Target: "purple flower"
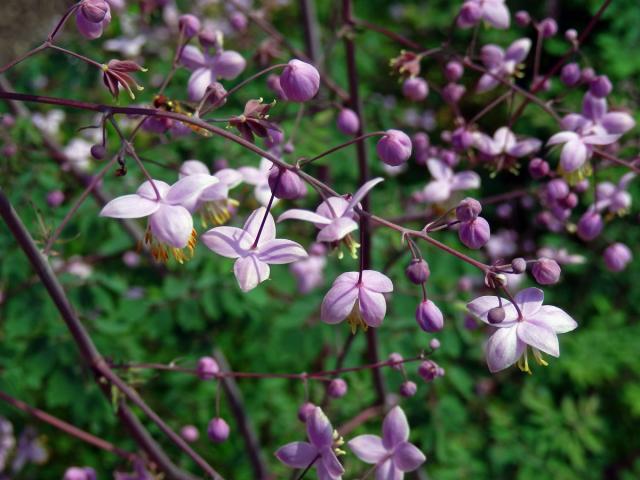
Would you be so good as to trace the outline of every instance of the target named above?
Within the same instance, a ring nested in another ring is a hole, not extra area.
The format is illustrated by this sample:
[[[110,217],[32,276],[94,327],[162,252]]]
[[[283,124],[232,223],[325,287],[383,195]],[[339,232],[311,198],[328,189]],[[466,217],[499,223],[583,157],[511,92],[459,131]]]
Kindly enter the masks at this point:
[[[544,257],[535,262],[532,267],[531,272],[537,282],[541,285],[551,285],[558,282],[561,274],[561,269],[559,265],[555,260]]]
[[[472,171],[466,171],[454,173],[452,169],[442,161],[434,158],[427,160],[427,166],[433,179],[423,190],[416,195],[416,200],[427,203],[442,203],[449,199],[453,191],[472,189],[480,187],[480,178],[478,174]]]
[[[619,135],[605,134],[578,133],[571,131],[562,131],[552,136],[548,141],[546,145],[551,145],[564,144],[561,152],[560,161],[560,166],[563,171],[569,173],[580,169],[591,156],[593,149],[593,145],[608,145],[618,140]]]
[[[427,332],[434,333],[442,330],[444,323],[443,315],[439,308],[430,300],[423,300],[419,305],[416,311],[416,320],[421,329]]]
[[[590,241],[596,238],[602,231],[604,224],[601,215],[592,208],[589,208],[582,216],[578,222],[577,227],[577,234],[583,241]]]
[[[323,272],[326,265],[326,258],[324,254],[326,250],[322,244],[314,244],[310,249],[308,257],[293,263],[290,266],[290,270],[296,279],[299,293],[307,293],[324,283],[324,276]]]
[[[312,413],[308,416],[306,421],[308,442],[293,442],[283,446],[275,452],[275,456],[284,464],[292,468],[305,469],[311,465],[316,468],[319,480],[340,480],[345,470],[336,456],[344,453],[338,448],[343,444],[343,440],[333,428],[329,420],[319,406],[315,407]]]
[[[232,80],[242,73],[246,66],[246,60],[238,52],[221,50],[212,55],[203,52],[196,47],[188,44],[184,49],[181,56],[181,62],[189,69],[193,71],[188,83],[188,90],[189,98],[194,101],[198,101],[202,99],[208,87],[218,79]]]
[[[528,288],[517,293],[514,298],[518,309],[508,300],[499,298],[495,296],[483,296],[476,299],[467,304],[468,310],[484,322],[498,328],[490,337],[487,346],[487,362],[491,372],[496,372],[507,368],[517,362],[519,367],[522,371],[530,373],[528,362],[527,347],[531,345],[534,357],[540,365],[547,365],[540,352],[546,353],[558,358],[560,353],[557,335],[574,330],[577,326],[575,320],[562,310],[554,306],[543,306],[544,292],[536,288]],[[489,310],[501,306],[505,312],[505,317],[503,321],[497,324],[490,324],[488,317]]]
[[[218,362],[214,358],[207,356],[199,358],[197,365],[197,373],[198,377],[202,380],[210,380],[217,377],[220,370]]]
[[[459,238],[463,244],[469,248],[476,249],[480,248],[488,242],[490,238],[490,224],[482,217],[476,217],[475,219],[461,223],[458,232]]]
[[[83,0],[80,4],[76,12],[76,21],[79,32],[86,38],[91,40],[99,38],[102,34],[104,29],[108,26],[111,20],[111,14],[109,4],[104,0]]]
[[[199,19],[195,16],[191,14],[185,14],[181,15],[178,21],[178,25],[181,31],[186,38],[191,38],[198,34],[201,28],[201,24]]]
[[[457,25],[462,28],[467,28],[472,26],[482,19],[494,27],[500,29],[505,29],[509,28],[510,22],[510,12],[505,4],[505,0],[467,0],[463,5],[457,21]]]
[[[414,445],[408,441],[410,431],[406,416],[400,406],[396,406],[389,411],[384,420],[382,427],[382,437],[375,435],[368,434],[357,436],[348,442],[348,446],[358,458],[367,463],[376,465],[376,479],[383,480],[403,480],[405,472],[414,471],[427,460],[425,455]]]
[[[358,204],[374,186],[383,181],[383,178],[376,178],[367,182],[359,188],[349,201],[342,197],[330,197],[319,205],[315,213],[307,210],[297,209],[292,209],[285,212],[278,218],[278,222],[290,219],[302,220],[314,223],[320,230],[317,236],[317,241],[330,243],[339,242],[343,239],[350,233],[358,229],[358,224],[355,220],[355,214],[354,209]],[[354,256],[359,245],[352,241],[346,241],[352,256]]]
[[[601,182],[596,185],[596,198],[595,209],[600,212],[606,209],[615,214],[621,214],[628,210],[631,206],[632,198],[627,189],[629,184],[637,175],[633,172],[628,172],[622,176],[617,185],[610,182]]]
[[[429,90],[428,83],[423,78],[417,77],[412,77],[404,81],[402,89],[403,95],[410,100],[416,102],[424,100],[428,96]]]
[[[313,98],[318,93],[320,82],[320,76],[316,68],[312,65],[293,58],[287,65],[280,76],[280,85],[286,96],[287,100],[298,102],[304,102]]]
[[[261,205],[266,206],[269,202],[272,193],[268,181],[271,169],[274,163],[263,157],[260,162],[259,168],[251,167],[240,167],[237,171],[241,173],[245,183],[255,186],[254,192],[254,196]],[[272,205],[273,206],[277,205],[278,200],[274,198]]]
[[[487,155],[493,157],[501,155],[506,155],[519,158],[529,155],[538,151],[541,146],[542,142],[534,138],[529,138],[518,141],[512,131],[507,127],[502,127],[497,129],[492,138],[485,134],[479,132],[473,133],[473,144],[478,150]]]
[[[171,249],[173,256],[181,263],[188,258],[181,250],[188,247],[192,255],[195,244],[195,234],[192,217],[189,208],[195,205],[202,190],[216,183],[218,179],[207,175],[198,174],[182,178],[172,186],[162,181],[157,180],[153,181],[161,198],[157,198],[156,193],[149,181],[144,182],[134,194],[118,197],[110,201],[100,212],[100,216],[115,218],[139,218],[149,216],[149,225],[145,237],[145,242],[150,245],[153,256],[160,261],[166,261],[168,257],[167,246]]]
[[[481,54],[482,61],[488,72],[482,75],[476,88],[479,93],[491,90],[500,84],[500,79],[507,79],[517,74],[521,64],[527,56],[531,47],[531,41],[527,38],[523,38],[513,42],[507,49],[506,52],[499,46],[491,44],[482,47]]]
[[[284,239],[276,239],[276,229],[273,217],[264,207],[260,207],[250,215],[242,229],[226,226],[214,228],[203,234],[202,240],[205,245],[216,253],[225,257],[237,259],[234,266],[234,273],[241,289],[246,292],[252,290],[260,283],[268,279],[270,271],[269,264],[282,264],[291,263],[307,257],[306,251],[298,243]],[[261,230],[263,219],[264,223]]]
[[[611,272],[618,272],[624,270],[629,262],[632,260],[632,253],[628,246],[619,242],[613,244],[606,248],[603,255],[605,265]]]
[[[356,135],[360,127],[360,123],[359,118],[356,113],[352,110],[348,108],[343,108],[338,115],[337,120],[337,127],[343,134],[348,135]]]
[[[225,441],[229,436],[230,432],[230,428],[227,422],[222,418],[216,417],[209,422],[207,430],[207,434],[210,440],[215,443],[221,443]]]
[[[180,434],[187,442],[191,443],[196,442],[199,438],[199,432],[197,428],[193,425],[185,425],[180,429]]]
[[[386,165],[395,166],[401,165],[410,158],[412,151],[412,144],[410,139],[403,131],[391,129],[386,131],[386,134],[378,142],[376,146],[376,150],[380,158]]]
[[[321,320],[330,324],[337,324],[346,319],[354,333],[360,325],[365,330],[370,326],[375,328],[381,325],[386,312],[386,301],[383,293],[393,292],[393,285],[390,279],[383,274],[372,270],[363,270],[361,276],[359,272],[347,272],[338,276],[324,298],[321,307]]]

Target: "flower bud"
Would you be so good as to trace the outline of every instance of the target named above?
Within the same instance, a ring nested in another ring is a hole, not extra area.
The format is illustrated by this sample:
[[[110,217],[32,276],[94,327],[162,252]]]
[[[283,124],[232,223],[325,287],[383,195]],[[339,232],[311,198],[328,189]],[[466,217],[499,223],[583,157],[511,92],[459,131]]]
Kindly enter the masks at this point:
[[[328,395],[333,398],[340,398],[346,395],[348,388],[347,383],[342,379],[338,378],[332,380],[329,384],[327,390]]]
[[[220,370],[219,366],[216,360],[211,357],[206,356],[200,358],[197,365],[197,373],[198,377],[202,380],[210,380],[216,377]]]
[[[292,200],[300,198],[306,194],[306,188],[304,183],[300,177],[292,171],[286,168],[274,167],[269,174],[268,181],[269,187],[276,198],[283,199]]]
[[[320,75],[316,68],[312,65],[293,58],[287,65],[280,76],[280,84],[288,100],[296,102],[304,102],[313,98],[318,93],[320,82]]]
[[[481,18],[483,13],[479,3],[471,1],[466,1],[462,6],[459,13],[457,20],[457,25],[462,28],[467,28],[476,24]]]
[[[379,158],[386,164],[392,166],[398,166],[404,163],[410,158],[412,151],[412,146],[410,138],[403,132],[398,130],[391,129],[386,131],[386,133],[378,142],[376,148]]]
[[[607,96],[611,93],[612,89],[612,85],[610,81],[606,75],[600,75],[592,79],[589,85],[589,92],[595,97],[599,98],[603,98]]]
[[[184,440],[190,443],[196,442],[199,438],[199,434],[198,430],[195,426],[191,425],[186,425],[181,428],[180,433]]]
[[[79,33],[86,38],[91,40],[99,38],[102,34],[105,27],[107,27],[111,20],[111,16],[109,4],[104,0],[83,0],[76,12],[76,22]]]
[[[457,220],[461,222],[468,222],[476,219],[481,212],[482,211],[482,207],[479,201],[469,197],[468,197],[463,200],[460,203],[456,208],[455,212]]]
[[[137,267],[140,263],[141,259],[140,254],[134,251],[130,250],[123,254],[122,259],[123,262],[127,267],[132,268]]]
[[[207,97],[207,101],[212,105],[218,107],[222,106],[226,104],[227,98],[226,96],[227,92],[223,85],[219,82],[214,82],[207,87],[205,95]]]
[[[447,63],[445,67],[445,78],[450,82],[455,82],[459,80],[462,76],[464,72],[464,67],[460,62],[451,60]]]
[[[96,480],[96,474],[94,469],[87,467],[71,467],[66,470],[64,475],[63,480]]]
[[[419,365],[418,370],[418,375],[423,378],[426,382],[430,382],[434,380],[438,375],[439,371],[439,367],[434,361],[430,360],[425,360]]]
[[[416,320],[421,329],[430,333],[434,333],[442,330],[444,323],[443,315],[439,308],[430,300],[427,300],[420,303],[416,311]]]
[[[549,38],[554,36],[557,34],[558,28],[557,22],[551,18],[545,18],[540,22],[539,27],[540,33],[543,38]]]
[[[504,321],[505,317],[505,311],[503,307],[499,306],[497,307],[491,308],[488,312],[487,318],[490,324],[498,324]]]
[[[466,90],[465,86],[455,83],[449,83],[442,89],[442,96],[445,101],[449,103],[458,103],[464,94]]]
[[[298,415],[298,418],[301,422],[306,423],[308,417],[312,414],[316,407],[316,405],[310,402],[305,402],[299,407],[297,417]]]
[[[229,436],[230,432],[230,428],[226,421],[219,417],[217,417],[212,419],[208,425],[207,432],[209,438],[212,442],[217,443],[221,443],[225,441]]]
[[[522,10],[516,12],[514,17],[516,22],[520,27],[524,27],[528,26],[531,20],[530,14],[526,11]]]
[[[632,253],[628,246],[619,242],[617,242],[607,247],[604,252],[603,255],[604,262],[607,269],[613,272],[619,272],[625,269],[627,265],[632,259]]]
[[[533,158],[528,165],[528,169],[530,174],[532,178],[536,179],[540,179],[549,174],[550,168],[549,164],[541,158]]]
[[[106,155],[106,151],[105,147],[101,144],[95,144],[91,146],[90,152],[92,157],[98,160],[102,160],[105,156]]]
[[[230,50],[225,50],[215,56],[214,63],[215,61],[215,73],[218,78],[229,80],[236,78],[246,68],[246,60],[240,53]]]
[[[65,197],[64,193],[60,190],[56,190],[49,192],[46,197],[47,202],[49,206],[53,207],[57,207],[61,205],[64,201]]]
[[[488,222],[482,217],[478,217],[473,220],[468,222],[462,222],[458,231],[459,238],[463,244],[469,248],[477,249],[486,244],[490,237],[490,227]]]
[[[512,270],[513,268],[514,273],[520,274],[525,272],[527,267],[527,263],[525,259],[520,257],[519,257],[512,260],[511,264]]]
[[[106,1],[102,0],[86,0],[81,3],[79,9],[81,10],[83,15],[87,21],[94,23],[99,23],[103,21],[105,17],[110,11],[109,5]]]
[[[596,75],[594,69],[590,67],[589,67],[582,69],[582,81],[588,83],[592,81],[594,79]]]
[[[394,352],[390,354],[389,353],[388,360],[391,362],[403,362],[403,357],[398,353]],[[402,370],[402,363],[397,363],[393,365],[390,367],[396,370]]]
[[[429,347],[433,350],[435,350],[439,349],[441,345],[440,341],[436,338],[432,338],[429,343]]]
[[[544,257],[543,257],[533,264],[531,271],[536,281],[541,285],[551,285],[557,283],[559,280],[561,269],[558,263],[554,260]]]
[[[566,85],[571,87],[576,85],[580,81],[581,77],[581,71],[579,65],[576,63],[571,63],[564,65],[561,71],[560,76],[561,81]]]
[[[343,134],[352,136],[357,134],[359,130],[360,126],[360,122],[357,114],[352,110],[348,108],[343,108],[338,115],[337,120],[337,127]]]
[[[401,384],[399,392],[401,396],[406,397],[411,397],[415,395],[417,391],[417,386],[414,382],[410,381],[406,381]]]
[[[209,48],[220,48],[222,47],[221,43],[222,39],[221,32],[214,30],[210,28],[203,28],[198,34],[198,40],[202,47],[206,49]]]
[[[430,269],[428,264],[425,260],[421,259],[414,258],[406,268],[405,270],[405,274],[409,281],[415,284],[419,285],[425,283],[428,279],[430,275]]]
[[[576,30],[574,29],[567,29],[565,33],[565,39],[571,43],[575,42],[578,38],[578,34]]]
[[[8,114],[5,114],[1,116],[1,122],[2,126],[8,129],[12,128],[15,124],[15,119],[12,115]]]
[[[577,233],[580,238],[585,241],[590,241],[596,238],[601,232],[604,226],[601,215],[599,213],[592,211],[586,211],[580,219],[577,225]]]
[[[560,206],[570,210],[576,207],[578,203],[578,198],[576,194],[572,192],[565,197],[559,200],[558,202]]]
[[[547,185],[546,189],[547,193],[551,198],[556,200],[561,199],[565,197],[569,194],[569,187],[567,183],[562,179],[557,178],[550,181]]]
[[[467,129],[463,127],[459,127],[452,133],[451,138],[451,143],[453,147],[456,151],[461,152],[466,150],[472,146],[473,142],[473,135]]]
[[[423,78],[417,77],[412,77],[404,81],[402,89],[403,95],[410,100],[416,102],[424,100],[427,96],[429,92],[428,84]]]
[[[197,17],[191,14],[185,14],[181,15],[178,21],[178,25],[181,31],[186,38],[191,38],[195,36],[199,31],[201,27],[201,23]]]
[[[229,18],[229,22],[233,29],[237,32],[243,32],[247,29],[248,21],[247,17],[241,11],[236,11],[231,14]]]

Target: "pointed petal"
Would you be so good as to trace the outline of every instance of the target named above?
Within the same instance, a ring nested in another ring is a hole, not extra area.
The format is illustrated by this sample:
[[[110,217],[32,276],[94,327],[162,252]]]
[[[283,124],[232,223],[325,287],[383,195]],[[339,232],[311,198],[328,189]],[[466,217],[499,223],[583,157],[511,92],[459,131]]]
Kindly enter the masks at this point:
[[[532,138],[520,141],[507,150],[507,153],[512,156],[517,158],[529,155],[539,150],[542,144],[540,140]]]
[[[555,357],[559,357],[559,342],[556,334],[552,329],[540,324],[529,321],[525,321],[518,324],[516,328],[518,337],[521,341]]]
[[[321,307],[321,318],[324,323],[335,324],[343,321],[352,310],[355,303],[358,297],[359,290],[355,284],[342,283],[338,283],[329,290],[323,300]]]
[[[208,87],[213,82],[210,68],[197,68],[191,75],[188,82],[188,92],[189,98],[193,101],[200,101],[203,97]]]
[[[520,307],[525,318],[528,318],[537,312],[542,305],[544,298],[544,293],[541,289],[535,288],[528,288],[519,292],[515,295],[514,299],[517,305]]]
[[[345,472],[344,468],[333,451],[330,446],[325,448],[322,454],[322,462],[328,473],[334,478],[340,477]]]
[[[285,239],[274,239],[262,244],[259,248],[258,258],[262,261],[271,264],[285,264],[297,261],[307,257],[307,253],[301,245],[293,241]]]
[[[165,197],[166,202],[173,205],[181,205],[193,212],[196,208],[198,199],[203,190],[208,187],[217,184],[219,180],[215,177],[207,174],[192,174],[182,178],[172,185]]]
[[[356,214],[352,212],[345,213],[349,202],[342,197],[330,197],[321,203],[316,210],[316,213],[326,218],[331,219],[342,217],[343,215],[350,218],[355,218]]]
[[[517,328],[515,325],[510,328],[500,328],[495,331],[489,339],[486,346],[487,363],[490,371],[494,373],[507,368],[514,364],[523,353],[526,346],[524,342],[520,341],[517,334]]]
[[[219,255],[229,258],[237,258],[245,254],[250,248],[254,240],[246,231],[235,227],[223,226],[211,229],[201,236],[201,240],[207,247]]]
[[[482,9],[483,9],[483,18],[494,27],[498,29],[507,29],[510,25],[510,14],[508,9],[504,3],[493,1],[495,2],[484,2]],[[528,50],[527,49],[522,59],[527,56]],[[513,46],[513,44],[507,51],[507,55],[509,55],[509,51]]]
[[[342,239],[349,233],[358,229],[358,223],[352,219],[347,217],[342,217],[335,219],[328,225],[321,229],[317,236],[317,241],[324,242],[336,242]]]
[[[364,270],[362,273],[362,282],[365,287],[366,288],[375,292],[386,293],[393,291],[393,284],[391,280],[385,275],[377,271],[373,270]]]
[[[393,456],[393,462],[398,469],[404,472],[409,472],[415,470],[426,461],[425,455],[414,445],[408,442],[404,442],[397,446]]]
[[[632,116],[624,112],[610,112],[602,116],[601,123],[608,133],[613,134],[622,134],[632,129],[635,125],[635,121]]]
[[[313,445],[320,449],[331,446],[333,441],[333,428],[328,418],[320,407],[316,407],[308,417],[306,422],[307,430],[307,434],[309,439]]]
[[[314,223],[321,225],[327,225],[331,223],[331,220],[315,213],[307,210],[297,209],[292,209],[285,212],[279,216],[277,222],[280,223],[281,221],[293,219],[298,220],[306,221]]]
[[[479,175],[475,172],[469,171],[465,171],[455,174],[451,183],[451,190],[462,190],[479,188],[481,180]]]
[[[267,212],[265,207],[260,207],[251,214],[246,221],[243,228],[245,230],[255,239],[259,230],[261,224],[264,218],[264,224],[258,244],[258,246],[266,242],[274,239],[276,233],[274,220],[271,214]],[[265,217],[265,212],[266,214],[266,220]]]
[[[555,134],[547,141],[547,145],[553,145],[566,143],[570,141],[575,140],[579,138],[575,132],[567,131],[562,131]]]
[[[100,216],[115,218],[141,218],[153,214],[159,207],[161,203],[147,199],[136,194],[132,194],[115,198],[106,204],[100,212]]]
[[[506,51],[505,56],[505,60],[512,60],[519,63],[525,60],[528,55],[532,45],[531,39],[527,38],[522,38],[515,41],[510,45]],[[502,3],[502,7],[506,9],[506,6]]]
[[[363,319],[366,324],[374,328],[380,326],[386,313],[386,302],[383,294],[381,293],[371,291],[366,288],[359,288],[359,308]]]
[[[202,190],[202,191],[198,198],[198,203],[216,201],[228,199],[229,192],[229,188],[225,183],[219,182]]]
[[[404,476],[403,472],[397,468],[395,466],[391,458],[376,466],[376,480],[403,480]]]
[[[349,441],[347,445],[359,459],[365,462],[365,463],[374,464],[378,462],[388,454],[387,450],[383,445],[381,437],[375,435],[367,434],[358,436]]]
[[[260,183],[266,183],[267,179],[265,175],[261,171],[256,168],[252,167],[241,167],[237,170],[242,176],[245,183],[252,185],[256,185]]]
[[[409,425],[405,413],[399,406],[394,406],[389,412],[383,421],[382,430],[382,438],[383,444],[387,449],[391,449],[397,445],[408,440],[409,434]]]
[[[445,201],[451,196],[451,186],[448,180],[436,180],[428,183],[420,194],[421,201],[425,203],[440,203]]]
[[[560,308],[549,305],[541,307],[535,314],[528,319],[533,322],[547,326],[557,334],[566,333],[575,329],[578,325],[576,321]]]
[[[193,221],[190,213],[185,207],[162,204],[155,213],[150,216],[149,223],[153,235],[161,242],[176,248],[182,248],[186,247],[193,231]]]
[[[246,292],[251,290],[257,286],[260,283],[268,279],[270,272],[269,265],[261,261],[254,255],[249,255],[245,257],[237,259],[234,265],[234,273],[241,289]]]
[[[305,468],[314,461],[314,460],[318,454],[318,450],[314,446],[307,442],[293,442],[283,446],[275,452],[275,456],[284,464],[293,468]]]
[[[365,183],[358,189],[350,200],[347,207],[345,211],[349,211],[355,207],[368,193],[371,189],[384,180],[383,178],[377,177]]]

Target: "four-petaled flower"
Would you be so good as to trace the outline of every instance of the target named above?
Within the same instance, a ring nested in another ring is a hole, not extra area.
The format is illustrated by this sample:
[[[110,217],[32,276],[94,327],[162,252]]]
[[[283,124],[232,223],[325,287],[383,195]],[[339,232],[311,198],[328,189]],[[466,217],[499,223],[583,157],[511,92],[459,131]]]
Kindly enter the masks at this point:
[[[369,326],[378,327],[382,322],[386,313],[386,301],[383,294],[393,292],[393,284],[387,276],[379,272],[371,270],[364,270],[360,272],[346,272],[337,277],[332,286],[325,296],[321,305],[321,320],[330,324],[336,324],[346,319],[354,333],[360,325],[365,331]]]
[[[554,306],[543,306],[544,292],[536,288],[527,288],[516,294],[514,298],[517,308],[508,300],[493,296],[482,296],[470,302],[467,306],[468,310],[484,322],[498,328],[490,337],[486,347],[488,366],[491,372],[496,372],[507,368],[517,362],[520,369],[525,372],[531,373],[528,363],[527,346],[531,346],[534,357],[540,365],[548,365],[542,358],[541,351],[558,358],[560,353],[557,335],[574,330],[577,326],[577,322],[561,309]],[[504,309],[504,319],[499,323],[491,323],[488,318],[489,311],[500,306]]]
[[[488,156],[495,157],[503,154],[513,157],[523,157],[531,154],[537,151],[541,146],[541,141],[534,138],[528,138],[518,141],[513,132],[507,127],[501,127],[494,132],[493,138],[483,133],[477,132],[473,134],[473,144],[479,151]]]
[[[433,178],[422,191],[419,192],[414,196],[417,201],[428,203],[439,203],[444,202],[449,199],[453,191],[478,188],[480,185],[480,178],[478,174],[472,171],[465,171],[456,173],[446,164],[440,160],[433,158],[427,161],[427,166]]]
[[[202,99],[208,87],[212,84],[219,78],[228,80],[232,80],[242,73],[246,65],[246,61],[238,52],[227,50],[228,51],[221,50],[212,55],[202,52],[196,46],[188,45],[183,49],[180,60],[184,66],[193,71],[188,83],[188,93],[191,100],[198,101]]]
[[[343,440],[333,428],[329,420],[319,406],[315,408],[306,419],[307,435],[310,442],[292,442],[278,449],[275,454],[278,459],[287,466],[294,468],[305,469],[311,466],[315,467],[319,480],[340,480],[345,471],[338,459],[336,454],[343,454],[339,447],[343,444]]]
[[[404,479],[404,473],[416,470],[426,459],[425,455],[414,445],[408,442],[410,429],[405,415],[400,406],[396,406],[389,411],[384,420],[382,427],[382,437],[369,434],[361,435],[350,440],[347,444],[357,457],[367,463],[376,465],[376,480],[400,480]]]
[[[482,62],[488,71],[482,75],[476,88],[479,93],[491,90],[501,83],[501,80],[506,80],[513,76],[517,76],[518,72],[519,66],[527,56],[531,47],[531,41],[527,38],[523,38],[513,42],[507,49],[506,52],[500,47],[492,44],[486,45],[482,48],[481,55]]]
[[[270,272],[269,264],[288,264],[307,257],[307,253],[302,246],[291,240],[275,238],[276,234],[275,222],[272,216],[264,207],[260,207],[249,216],[242,229],[226,226],[213,228],[201,236],[202,240],[205,245],[216,253],[225,257],[237,259],[234,266],[234,273],[241,289],[246,292],[253,289],[260,283],[268,279]]]

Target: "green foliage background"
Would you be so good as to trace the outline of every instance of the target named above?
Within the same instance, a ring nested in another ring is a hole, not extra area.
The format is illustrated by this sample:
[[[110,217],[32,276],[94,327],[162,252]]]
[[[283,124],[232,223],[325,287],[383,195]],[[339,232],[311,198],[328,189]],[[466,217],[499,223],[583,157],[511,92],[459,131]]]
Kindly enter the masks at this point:
[[[588,258],[586,265],[566,267],[561,285],[545,289],[546,302],[565,308],[581,325],[574,333],[561,336],[562,356],[528,377],[513,369],[491,376],[482,358],[486,329],[468,330],[463,327],[464,303],[472,297],[455,289],[460,275],[476,273],[448,255],[423,247],[433,272],[430,291],[446,315],[446,327],[439,337],[443,347],[433,356],[448,374],[429,386],[416,379],[415,365],[408,366],[408,374],[420,385],[416,397],[400,402],[410,418],[413,439],[429,456],[424,470],[432,479],[490,478],[532,480],[541,478],[574,479],[615,478],[629,480],[640,477],[640,365],[638,361],[640,262],[635,262],[622,274],[613,275],[604,270],[600,257],[603,247],[615,240],[627,243],[638,256],[637,210],[634,206],[629,216],[612,221],[603,238],[588,246],[567,236],[530,232],[539,244],[563,246]],[[172,264],[161,274],[146,262],[137,269],[126,269],[120,255],[134,246],[115,221],[99,218],[97,205],[87,200],[55,248],[65,259],[75,255],[101,257],[92,274],[85,282],[65,272],[60,279],[100,350],[115,362],[193,362],[219,347],[237,371],[286,372],[311,371],[333,367],[329,354],[339,349],[348,334],[346,326],[330,326],[318,322],[319,305],[331,279],[341,272],[358,268],[355,260],[330,258],[326,285],[308,295],[300,296],[286,267],[273,267],[271,280],[245,295],[236,286],[229,260],[217,257],[199,244],[194,259],[183,266]],[[0,389],[127,449],[135,449],[83,365],[65,326],[5,226],[0,227],[0,285],[8,296],[0,306]],[[28,120],[22,119],[10,134],[19,147],[17,156],[0,160],[0,181],[36,239],[43,241],[45,232],[57,226],[80,191],[75,181],[57,167]],[[215,411],[215,384],[175,373],[136,373],[126,377],[173,428],[194,423],[202,433],[196,448],[229,479],[252,478],[243,442],[223,397],[222,414],[232,426],[231,440],[221,445],[210,445],[203,432]],[[615,86],[614,104],[638,110],[640,69],[640,7],[636,0],[615,0],[585,46],[581,61],[610,76]],[[294,416],[305,395],[300,382],[273,380],[239,380],[248,412],[256,428],[268,462],[277,478],[288,478],[288,473],[271,455],[279,445],[303,437],[303,427]],[[399,85],[387,73],[387,62],[400,48],[373,32],[357,32],[358,60],[369,130],[392,127],[401,122],[403,99],[396,110],[386,110],[374,93],[397,94]],[[357,14],[432,47],[442,41],[460,1],[399,2],[405,12],[399,20],[390,20],[391,1],[356,1]],[[27,61],[8,76],[17,91],[34,91],[33,81],[39,74],[48,76],[47,95],[110,102],[88,67],[53,53]],[[401,278],[407,255],[389,269],[396,286],[385,322],[379,332],[382,356],[397,351],[409,357],[424,349],[431,337],[416,330],[413,314],[419,293]],[[46,466],[29,466],[19,479],[59,479],[68,465],[92,465],[104,479],[116,468],[127,469],[118,459],[83,444],[44,425],[36,425],[52,455]],[[192,136],[166,145],[142,134],[136,144],[143,157],[168,165],[194,157],[207,162],[222,156],[233,166],[257,164],[258,158],[219,138],[206,141]],[[426,172],[414,166],[411,171],[385,183],[372,196],[374,210],[387,218],[404,214],[402,201],[427,180]],[[312,155],[344,139],[335,129],[333,113],[322,113],[304,119],[295,143],[298,155]],[[347,375],[351,393],[326,409],[336,426],[351,418],[375,400],[369,372]],[[591,0],[540,2],[532,13],[554,12],[562,29],[584,27],[601,2]],[[357,175],[353,151],[344,151],[331,158],[331,176],[337,191],[353,191]],[[530,106],[515,132],[547,139],[555,127],[541,111]],[[381,270],[401,249],[399,237],[377,229],[374,244],[374,267]],[[296,6],[276,12],[274,22],[295,45],[304,45]],[[483,172],[483,194],[489,195],[524,186],[528,180],[504,172],[493,178]],[[125,178],[107,177],[103,188],[115,194],[129,193],[141,179],[132,164]],[[342,44],[338,42],[329,52],[325,62],[332,76],[345,85]],[[482,29],[480,40],[503,45],[532,30],[514,29],[507,32]],[[68,112],[62,136],[67,141],[93,120],[87,115]],[[76,34],[64,34],[64,43],[97,58],[104,58],[98,43],[80,42]],[[326,39],[337,10],[336,1],[316,1]],[[431,95],[425,106],[434,109],[439,129],[450,128],[451,114]],[[364,336],[359,334],[345,363],[347,367],[366,362]],[[296,223],[286,227],[287,236],[308,246],[313,227]],[[543,70],[549,67],[567,47],[560,35],[548,44]],[[2,403],[0,415],[10,418],[18,431],[34,421]],[[62,188],[69,198],[62,208],[52,209],[45,201],[47,191]],[[291,131],[295,108],[279,104],[273,114]],[[144,60],[151,74],[162,74],[169,66],[167,60],[150,56]],[[498,109],[482,123],[489,132],[504,124],[505,111]],[[259,81],[242,91],[238,98],[270,97]],[[188,72],[178,72],[169,95],[182,98]],[[345,458],[349,479],[364,474],[363,466],[350,455]],[[185,468],[194,469],[191,462],[164,440],[169,455]],[[396,391],[403,378],[394,370],[384,371],[389,388]],[[173,181],[175,173],[150,163],[152,175]],[[439,81],[437,63],[423,63],[427,79]],[[145,289],[143,299],[129,299],[126,292],[139,285]],[[490,96],[465,104],[465,112],[477,111]],[[355,432],[377,432],[380,422],[373,419]],[[251,189],[240,187],[242,206],[251,206]],[[318,402],[322,395],[321,385],[310,384],[310,397]],[[580,95],[572,92],[565,100],[569,107],[578,108]],[[532,222],[531,213],[517,210],[522,227]],[[465,48],[470,32],[456,36],[456,46]],[[459,247],[455,235],[441,234],[446,243]],[[531,2],[508,2],[513,12]],[[150,422],[145,422],[157,439],[163,436]],[[255,42],[239,49],[249,57]],[[230,113],[242,105],[237,99],[227,107]],[[617,178],[622,171],[609,170],[602,175]],[[490,209],[494,232],[501,225]],[[154,88],[148,88],[141,100],[149,101]],[[373,173],[382,173],[372,154]],[[116,151],[115,138],[110,138],[110,152]],[[230,37],[227,48],[238,48]],[[628,137],[637,141],[637,129]]]

